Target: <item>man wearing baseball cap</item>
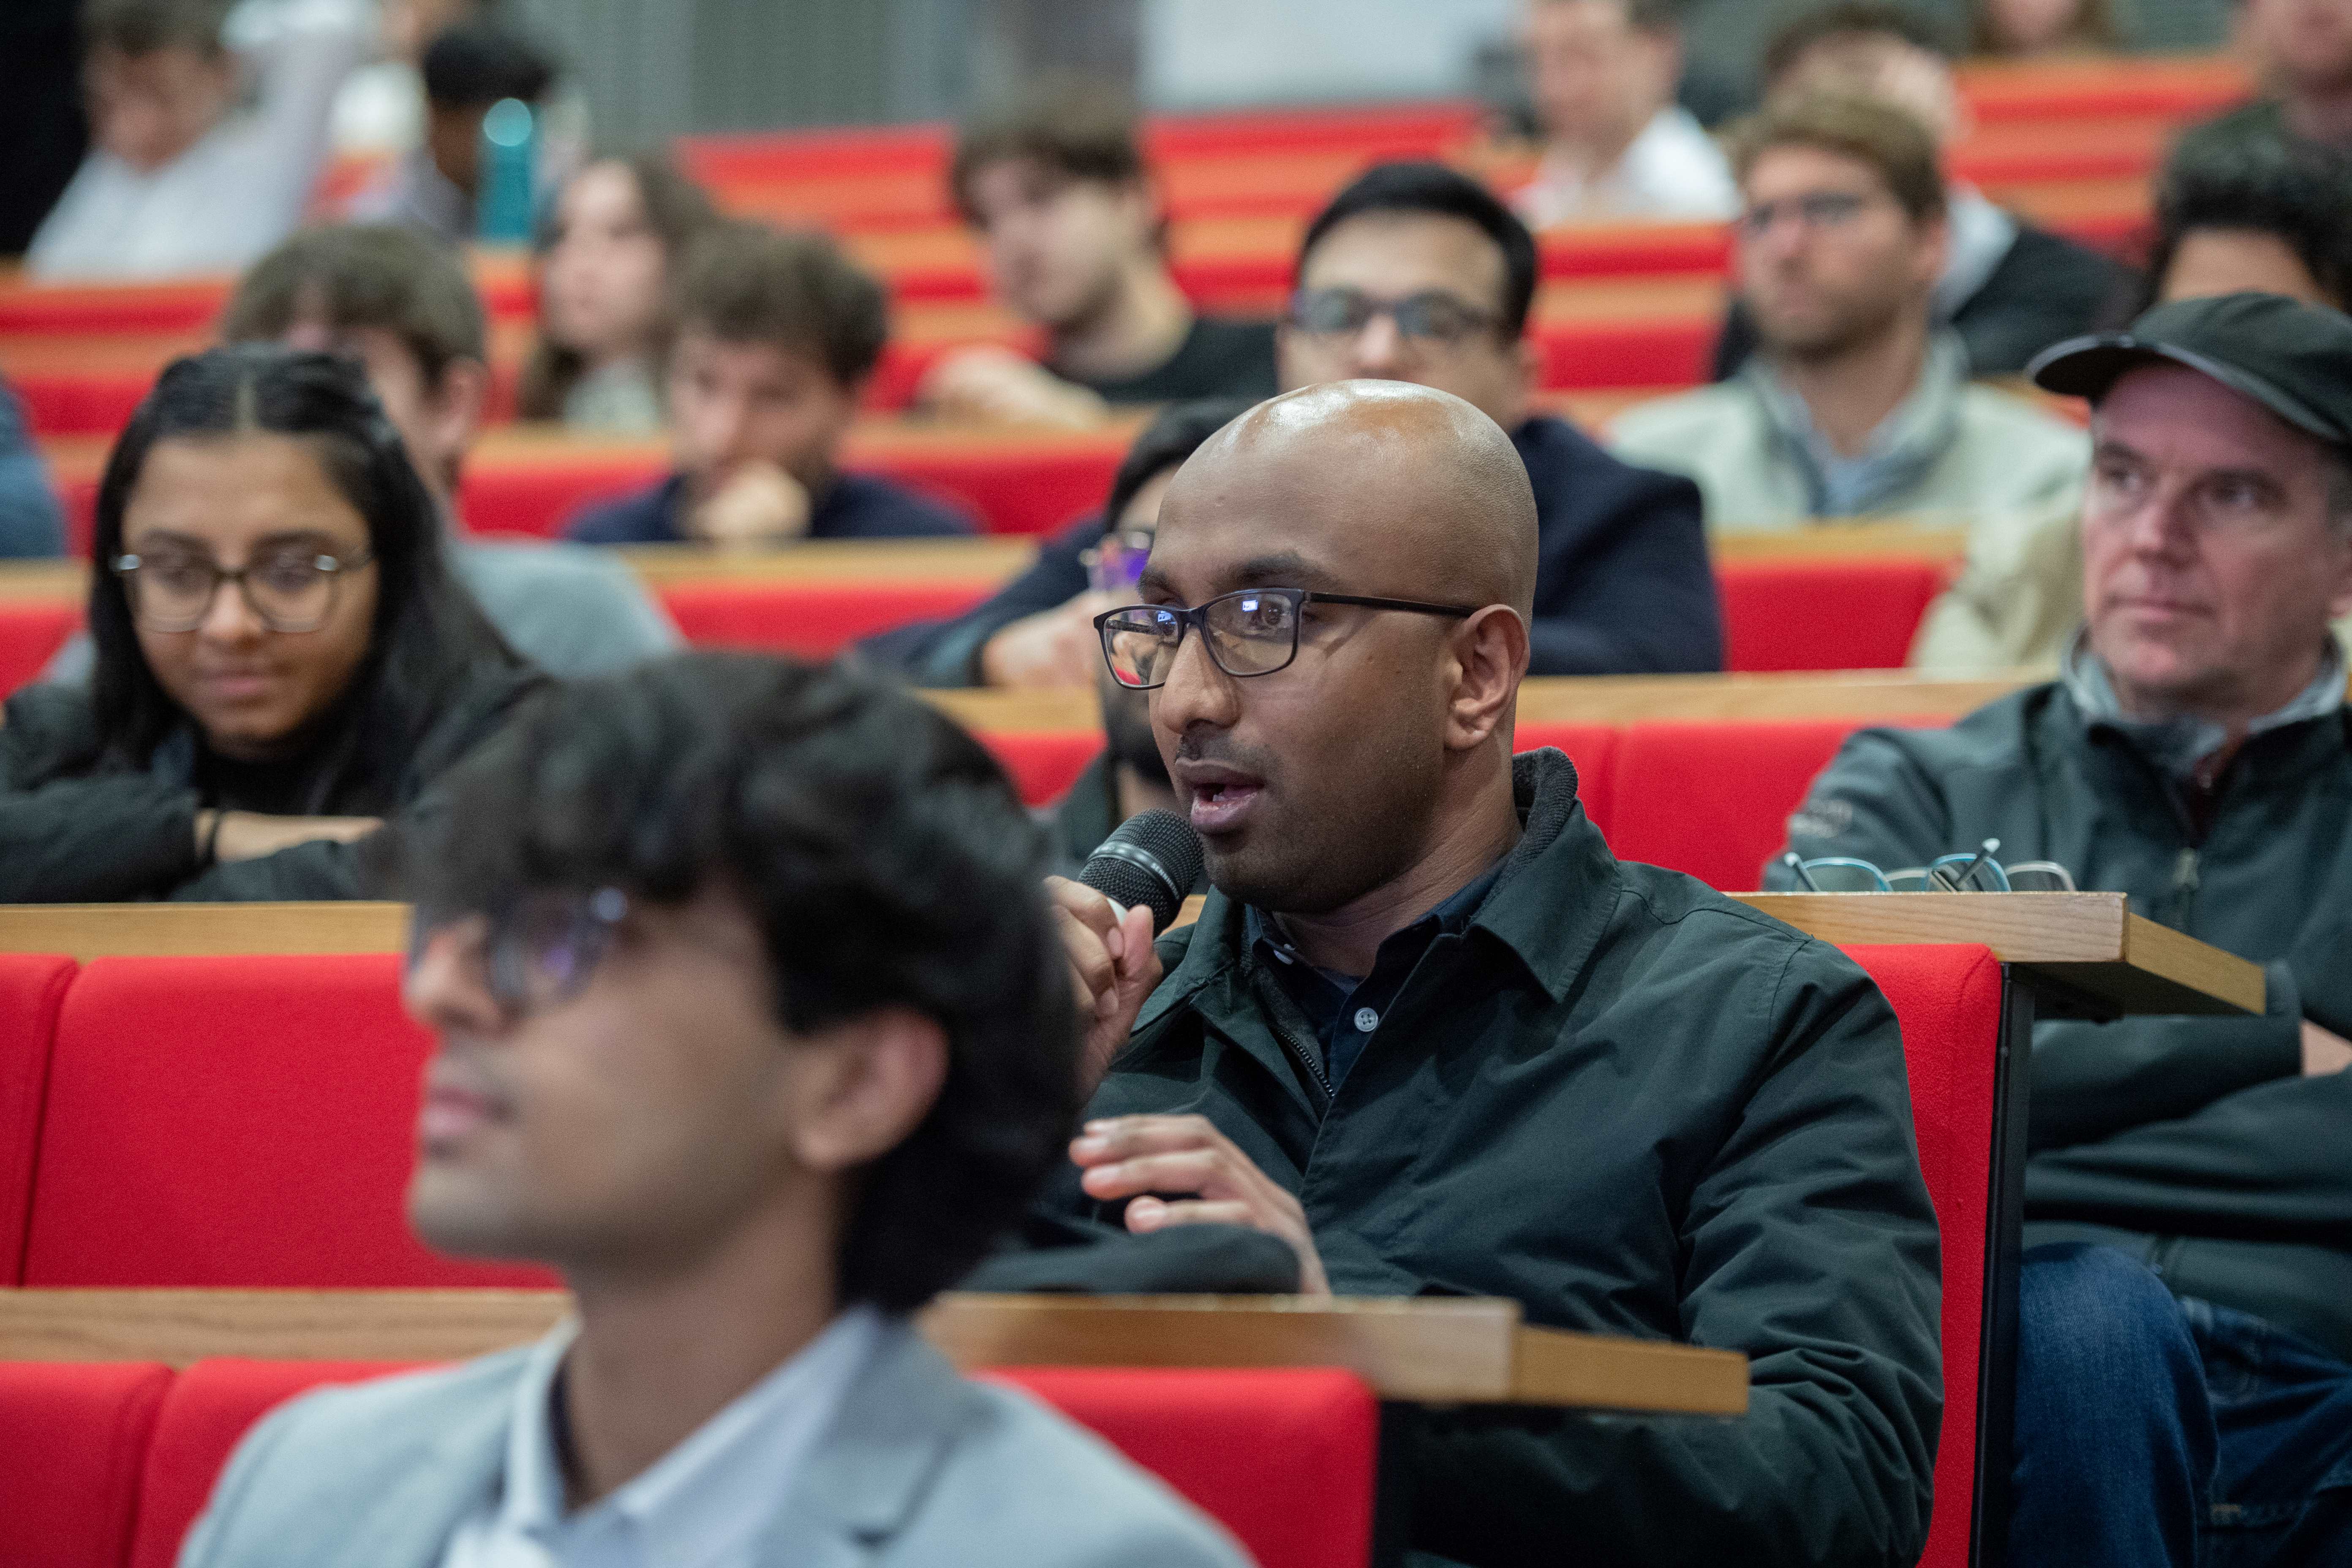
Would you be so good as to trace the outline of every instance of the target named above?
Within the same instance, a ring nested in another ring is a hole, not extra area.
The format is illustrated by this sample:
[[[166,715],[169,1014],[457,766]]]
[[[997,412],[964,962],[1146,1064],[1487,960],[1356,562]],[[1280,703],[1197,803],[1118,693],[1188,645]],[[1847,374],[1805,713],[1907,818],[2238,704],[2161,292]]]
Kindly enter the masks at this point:
[[[2011,1564],[2352,1563],[2352,747],[2345,655],[2327,628],[2352,606],[2352,318],[2272,295],[2242,293],[2158,306],[2120,333],[2074,339],[2046,351],[2030,371],[2040,386],[2092,401],[2093,459],[2083,519],[2084,615],[2056,681],[2013,693],[1944,731],[1866,731],[1850,739],[1790,824],[1790,846],[1801,859],[1838,855],[1903,868],[1997,838],[2000,862],[2055,861],[2080,889],[2126,891],[2135,910],[2265,965],[2270,1005],[2264,1016],[2043,1023],[2035,1032],[2018,1362]],[[1767,886],[1795,887],[1795,873],[1774,866]]]

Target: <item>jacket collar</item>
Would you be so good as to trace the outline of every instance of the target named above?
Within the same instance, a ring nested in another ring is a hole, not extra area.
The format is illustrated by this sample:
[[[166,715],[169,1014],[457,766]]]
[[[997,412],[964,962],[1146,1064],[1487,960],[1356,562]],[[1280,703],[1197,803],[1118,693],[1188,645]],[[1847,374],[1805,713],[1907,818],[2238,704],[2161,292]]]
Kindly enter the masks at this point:
[[[1803,399],[1782,379],[1766,354],[1754,355],[1738,376],[1759,400],[1778,448],[1805,481],[1811,510],[1822,516],[1854,516],[1880,509],[1921,480],[1958,438],[1969,368],[1966,350],[1956,334],[1946,329],[1931,336],[1917,384],[1872,433],[1864,452],[1853,458],[1841,457],[1819,433]]]
[[[959,1437],[973,1418],[976,1394],[908,1323],[899,1320],[889,1324],[761,1543],[754,1560],[800,1568],[846,1568],[869,1563],[910,1521]]]
[[[1506,948],[1555,1004],[1564,999],[1604,930],[1619,895],[1614,858],[1578,802],[1576,768],[1564,752],[1548,747],[1513,759],[1514,798],[1524,826],[1520,839],[1505,858],[1494,885],[1469,924]],[[1150,997],[1136,1021],[1139,1033],[1244,965],[1246,943],[1246,907],[1213,888],[1182,960]]]
[[[536,1347],[522,1347],[478,1364],[484,1396],[414,1442],[414,1456],[385,1456],[381,1469],[391,1479],[371,1506],[355,1517],[335,1522],[330,1538],[339,1549],[316,1559],[322,1568],[435,1567],[460,1522],[482,1505],[498,1483],[513,1410],[513,1379],[521,1375]]]
[[[2225,726],[2191,717],[2160,721],[2136,720],[2126,715],[2103,661],[2089,649],[2086,629],[2077,631],[2063,658],[2060,681],[2087,730],[2110,730],[2176,784],[2193,780],[2209,759],[2229,743]],[[2245,739],[2340,713],[2346,706],[2347,669],[2343,649],[2331,633],[2326,637],[2321,666],[2314,680],[2279,710],[2251,721]]]

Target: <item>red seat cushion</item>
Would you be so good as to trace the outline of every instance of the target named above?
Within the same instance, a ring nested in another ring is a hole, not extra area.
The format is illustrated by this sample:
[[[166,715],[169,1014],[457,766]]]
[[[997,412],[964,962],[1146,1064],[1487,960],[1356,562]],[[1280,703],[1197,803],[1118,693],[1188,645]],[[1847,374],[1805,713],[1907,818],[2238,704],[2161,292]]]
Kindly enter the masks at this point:
[[[824,582],[708,582],[671,585],[661,590],[662,601],[689,643],[749,648],[828,659],[858,638],[912,621],[959,615],[990,595],[991,585],[964,578],[941,581]]]
[[[31,603],[0,605],[0,697],[7,696],[37,677],[81,621],[83,611],[80,603]]]
[[[1612,848],[1621,858],[1650,862],[1689,873],[1722,890],[1750,890],[1758,887],[1763,864],[1786,842],[1786,821],[1854,724],[1852,721],[1721,722],[1661,721],[1630,725],[1619,740],[1611,799]]]
[[[1024,1389],[1090,1428],[1225,1526],[1265,1568],[1361,1568],[1370,1557],[1378,1416],[1374,1395],[1355,1374],[1336,1369],[1198,1370],[1022,1368],[993,1371],[987,1376]]]
[[[1988,949],[1978,945],[1853,946],[1845,950],[1877,982],[1901,1023],[1921,1165],[1939,1226],[1943,1272],[1941,1331],[1946,1394],[1935,1481],[1936,1503],[1922,1568],[1964,1568],[1969,1562],[1970,1515],[1976,1479],[1977,1402],[1990,1180],[1995,1065],[2002,993],[2001,971]]]
[[[25,1283],[56,1287],[384,1288],[552,1282],[541,1269],[455,1262],[431,1254],[409,1235],[403,1213],[422,1068],[431,1041],[399,1008],[397,956],[373,954],[339,957],[100,958],[85,967],[65,998],[53,1052],[26,1253]]]
[[[202,1512],[222,1469],[247,1430],[275,1406],[318,1385],[359,1381],[404,1370],[400,1363],[260,1361],[221,1359],[196,1362],[174,1381],[156,1419],[140,1489],[129,1568],[173,1568],[184,1538]]]
[[[1105,748],[1104,736],[1097,731],[976,731],[977,736],[1010,773],[1024,801],[1034,807],[1057,801]]]
[[[126,1559],[142,1464],[173,1373],[162,1364],[0,1363],[0,1559],[13,1568],[119,1568]]]
[[[1556,748],[1566,753],[1576,766],[1579,798],[1591,820],[1606,836],[1611,829],[1612,770],[1620,731],[1611,725],[1551,721],[1518,723],[1515,735],[1515,749],[1521,753],[1545,748]]]
[[[13,1286],[20,1282],[41,1116],[58,1012],[77,968],[71,958],[0,953],[0,1286]]]
[[[1744,672],[1897,668],[1906,665],[1918,625],[1945,581],[1945,566],[1932,561],[1832,557],[1816,560],[1718,562],[1727,670]]]

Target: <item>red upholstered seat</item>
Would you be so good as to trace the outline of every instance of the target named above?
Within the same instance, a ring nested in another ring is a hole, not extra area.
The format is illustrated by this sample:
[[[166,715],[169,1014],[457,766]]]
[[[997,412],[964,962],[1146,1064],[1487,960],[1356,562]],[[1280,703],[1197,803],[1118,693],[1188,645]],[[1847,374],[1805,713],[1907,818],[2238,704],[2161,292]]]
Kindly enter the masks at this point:
[[[15,1286],[20,1279],[42,1108],[47,1080],[57,1015],[77,966],[67,957],[0,953],[0,1286]]]
[[[1789,561],[1729,561],[1717,563],[1728,669],[1738,672],[1898,668],[1905,665],[1919,623],[1946,579],[1943,564],[1916,559],[1828,558]]]
[[[1612,848],[1622,858],[1659,864],[1697,877],[1720,889],[1738,892],[1758,888],[1763,865],[1785,842],[1787,819],[1853,725],[1853,721],[1714,722],[1662,721],[1630,725],[1619,738],[1610,799]]]
[[[399,1008],[397,957],[376,954],[339,957],[100,958],[87,965],[68,993],[57,1026],[26,1249],[25,1283],[56,1287],[383,1288],[550,1283],[543,1270],[454,1262],[431,1254],[409,1235],[403,1215],[421,1070],[430,1040]]]
[[[1370,1389],[1352,1373],[1336,1369],[1167,1370],[1021,1368],[992,1372],[988,1376],[1023,1388],[1090,1428],[1223,1524],[1265,1568],[1362,1568],[1370,1555],[1378,1429],[1378,1405]]]
[[[1013,780],[1023,800],[1033,806],[1048,805],[1059,799],[1104,748],[1104,738],[1098,731],[993,731],[978,732],[977,737],[993,752]]]
[[[121,1568],[128,1549],[142,1462],[173,1373],[158,1363],[0,1363],[0,1560],[13,1568]]]
[[[82,606],[79,602],[64,603],[28,602],[0,605],[0,697],[5,697],[33,679],[82,621]]]
[[[819,659],[830,658],[858,638],[913,621],[958,615],[988,595],[991,585],[964,578],[941,581],[811,582],[774,581],[710,581],[670,585],[661,590],[661,599],[688,642],[786,653]]]
[[[1207,1370],[1020,1368],[985,1374],[1024,1390],[1090,1428],[1224,1524],[1266,1568],[1361,1568],[1370,1552],[1379,1411],[1371,1393],[1356,1375],[1336,1369]],[[168,1568],[243,1432],[276,1405],[318,1384],[352,1381],[400,1370],[384,1364],[216,1361],[196,1363],[172,1386],[149,1449],[130,1568]]]
[[[1551,721],[1520,722],[1516,729],[1514,744],[1517,752],[1525,752],[1549,747],[1564,751],[1577,768],[1579,797],[1589,817],[1604,835],[1611,833],[1611,792],[1613,785],[1613,765],[1620,739],[1619,729],[1609,725]]]
[[[201,1514],[222,1469],[247,1430],[275,1406],[316,1386],[358,1381],[403,1370],[398,1363],[222,1360],[199,1361],[182,1372],[164,1398],[147,1449],[128,1568],[172,1568],[186,1532]]]
[[[1996,1048],[2001,1007],[2002,973],[1988,949],[1976,945],[1854,946],[1845,951],[1873,975],[1900,1019],[1923,1172],[1937,1217],[1943,1248],[1942,1335],[1946,1398],[1935,1481],[1935,1508],[1922,1568],[1967,1568],[1977,1470],[1978,1398],[1990,1182]]]

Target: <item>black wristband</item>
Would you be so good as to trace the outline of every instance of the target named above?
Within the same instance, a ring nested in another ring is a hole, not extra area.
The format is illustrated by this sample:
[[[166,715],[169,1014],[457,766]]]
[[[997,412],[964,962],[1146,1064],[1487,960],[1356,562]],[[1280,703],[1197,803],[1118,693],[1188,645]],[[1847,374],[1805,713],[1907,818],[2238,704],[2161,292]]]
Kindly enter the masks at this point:
[[[200,847],[200,866],[209,867],[216,863],[216,846],[226,811],[217,809],[213,812],[213,820],[208,826]]]

